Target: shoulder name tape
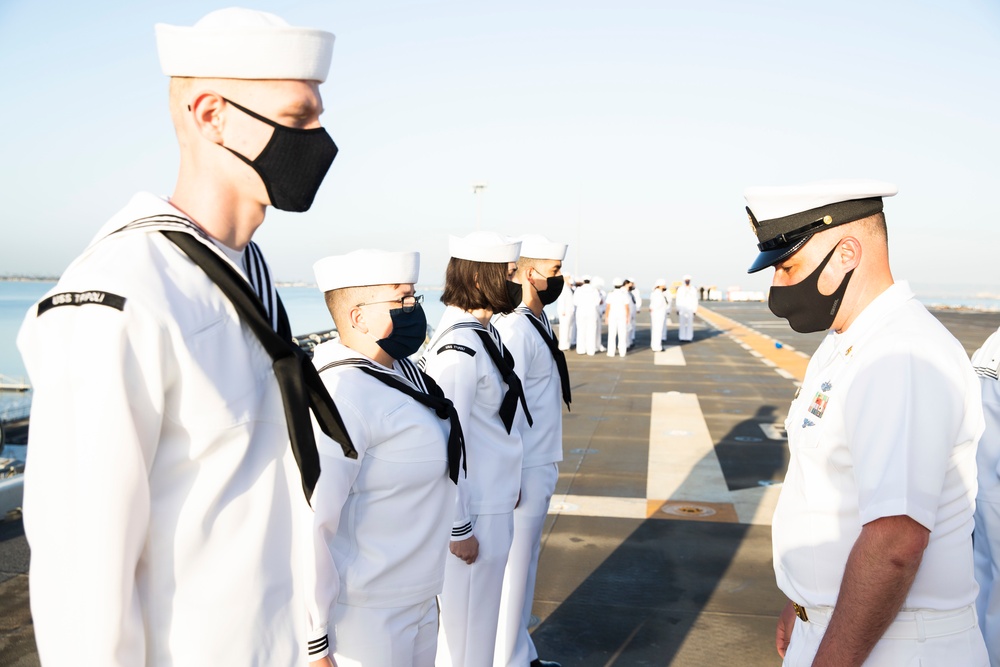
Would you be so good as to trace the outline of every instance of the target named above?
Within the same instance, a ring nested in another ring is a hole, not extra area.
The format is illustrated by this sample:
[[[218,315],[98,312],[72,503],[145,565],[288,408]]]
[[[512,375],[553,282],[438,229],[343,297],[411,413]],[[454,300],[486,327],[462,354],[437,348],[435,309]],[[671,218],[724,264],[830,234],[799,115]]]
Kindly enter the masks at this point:
[[[454,343],[442,346],[438,349],[437,354],[440,354],[445,351],[450,350],[455,350],[466,353],[470,356],[475,356],[476,350],[468,346]]]
[[[38,303],[36,316],[40,316],[52,308],[64,306],[101,305],[123,311],[126,298],[112,293],[101,291],[86,291],[84,292],[70,292],[55,294]]]

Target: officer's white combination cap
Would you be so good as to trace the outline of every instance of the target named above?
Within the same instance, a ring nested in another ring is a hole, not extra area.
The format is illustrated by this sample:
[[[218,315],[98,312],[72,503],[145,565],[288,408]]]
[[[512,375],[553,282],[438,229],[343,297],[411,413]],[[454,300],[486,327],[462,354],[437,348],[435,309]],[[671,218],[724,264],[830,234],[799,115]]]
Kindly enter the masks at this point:
[[[513,240],[498,233],[487,231],[477,231],[463,237],[449,236],[449,251],[452,258],[481,262],[498,263],[512,262],[517,261],[520,255],[521,242]]]
[[[156,24],[155,29],[162,72],[171,77],[224,78],[262,80],[267,79],[325,81],[329,72],[335,36],[331,33],[315,29],[294,27],[278,16],[262,11],[234,7],[211,12],[198,21],[193,27]]]
[[[529,234],[520,237],[521,243],[520,256],[534,259],[551,260],[556,260],[560,261],[564,260],[568,248],[567,244],[556,243],[541,235],[533,234]]]
[[[835,226],[855,221],[883,211],[882,198],[895,195],[899,190],[895,185],[883,181],[847,179],[822,181],[790,186],[759,186],[747,188],[744,193],[747,204],[746,210],[758,242],[759,255],[748,271],[752,273],[774,265],[795,253],[815,234]]]
[[[414,284],[418,281],[420,256],[418,252],[396,252],[366,249],[361,249],[347,254],[327,257],[316,262],[313,267],[318,287],[322,292],[351,287],[379,285]]]

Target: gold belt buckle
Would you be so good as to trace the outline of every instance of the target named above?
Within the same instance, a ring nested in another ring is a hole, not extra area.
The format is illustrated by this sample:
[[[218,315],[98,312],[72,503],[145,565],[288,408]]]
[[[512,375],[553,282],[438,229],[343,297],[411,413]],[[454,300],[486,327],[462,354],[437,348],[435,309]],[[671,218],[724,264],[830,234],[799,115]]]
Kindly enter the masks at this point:
[[[796,616],[804,622],[808,622],[808,618],[805,607],[793,602],[793,607],[795,611]]]

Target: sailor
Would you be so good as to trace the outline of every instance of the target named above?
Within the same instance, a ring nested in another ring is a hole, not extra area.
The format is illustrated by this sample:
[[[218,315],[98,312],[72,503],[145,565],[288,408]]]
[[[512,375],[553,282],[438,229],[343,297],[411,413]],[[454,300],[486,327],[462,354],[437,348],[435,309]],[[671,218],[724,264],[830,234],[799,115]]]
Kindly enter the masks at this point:
[[[978,382],[962,346],[916,299],[906,282],[895,282],[889,267],[883,198],[897,193],[894,185],[876,181],[832,181],[787,187],[757,187],[746,190],[747,208],[761,251],[749,272],[774,267],[769,309],[801,333],[831,330],[811,359],[800,388],[788,411],[789,465],[773,519],[774,567],[778,586],[790,599],[777,624],[776,645],[786,665],[941,665],[986,666],[986,650],[977,624],[971,540],[975,491],[976,445],[983,428]]]
[[[626,285],[631,302],[630,307],[628,329],[628,347],[630,348],[634,345],[636,330],[636,315],[641,312],[642,300],[641,295],[632,279],[626,279]]]
[[[652,351],[663,351],[663,342],[666,338],[666,324],[669,305],[668,297],[665,290],[667,284],[665,279],[658,279],[651,293],[649,308],[651,320],[651,337],[650,342]]]
[[[974,556],[976,577],[979,587],[977,610],[980,625],[990,656],[990,667],[1000,667],[1000,329],[990,336],[980,349],[972,355],[972,362],[980,380],[986,428],[980,440],[977,454],[978,472],[978,490],[975,509]]]
[[[525,667],[558,667],[558,663],[541,660],[528,633],[543,527],[558,477],[558,464],[562,459],[562,406],[570,404],[571,396],[568,372],[564,353],[560,350],[543,309],[566,291],[560,269],[568,247],[539,235],[526,235],[521,238],[521,254],[513,281],[521,286],[519,305],[512,313],[495,317],[494,323],[519,367],[526,401],[535,423],[529,429],[525,423],[520,424],[524,452],[520,480],[520,500],[514,511],[514,536],[506,568],[494,666]]]
[[[313,498],[317,573],[311,643],[321,648],[328,638],[338,667],[434,666],[438,628],[436,596],[441,592],[456,489],[449,475],[459,478],[462,440],[460,424],[449,419],[457,413],[436,384],[409,359],[425,341],[427,325],[419,296],[413,290],[419,274],[419,253],[360,250],[322,259],[314,265],[315,277],[339,332],[339,340],[322,343],[315,349],[313,361],[338,407],[359,456],[356,460],[344,457],[338,445],[317,434],[322,470]],[[322,648],[311,656],[314,661],[328,652]]]
[[[597,319],[595,325],[595,336],[597,344],[597,352],[606,352],[607,348],[603,345],[602,338],[602,330],[603,324],[606,320],[606,303],[607,293],[604,288],[605,283],[603,278],[597,276],[592,279],[592,284],[596,287],[600,300]]]
[[[557,300],[557,310],[559,321],[558,335],[559,339],[559,349],[565,351],[570,349],[575,343],[576,331],[575,316],[574,295],[576,284],[569,275],[565,275],[566,288],[562,291]]]
[[[694,315],[698,307],[698,290],[691,285],[692,277],[686,274],[683,278],[683,284],[676,289],[675,301],[679,319],[678,336],[680,341],[693,341],[693,323]]]
[[[605,302],[608,331],[607,356],[614,357],[617,348],[621,357],[625,357],[628,344],[628,326],[630,316],[634,303],[630,295],[624,279],[615,277],[613,281],[615,289],[609,293]]]
[[[106,666],[303,664],[307,661],[306,601],[297,569],[311,517],[307,501],[320,471],[309,411],[353,454],[326,390],[302,351],[291,343],[288,322],[259,247],[250,240],[269,206],[290,211],[307,211],[338,149],[318,120],[323,107],[318,87],[328,74],[334,38],[329,32],[291,26],[273,14],[233,7],[208,14],[193,27],[156,26],[161,67],[170,79],[169,106],[181,149],[179,178],[170,200],[141,192],[116,214],[64,273],[57,286],[27,314],[18,342],[35,388],[24,500],[25,529],[32,551],[30,580],[32,616],[41,663],[55,665],[83,663]]]
[[[490,665],[493,660],[504,571],[513,536],[513,512],[520,488],[522,441],[515,417],[521,412],[530,427],[531,420],[517,372],[520,368],[489,319],[495,314],[514,310],[507,281],[515,270],[521,244],[493,232],[481,231],[462,237],[450,237],[450,255],[442,300],[447,307],[420,363],[455,405],[466,437],[470,463],[467,477],[460,477],[450,545],[451,556],[446,558],[444,587],[440,596],[441,630],[436,665]]]
[[[590,276],[585,275],[580,278],[582,282],[575,291],[573,297],[577,338],[576,353],[595,356],[600,340],[600,327],[599,310],[603,302],[602,298],[598,290],[591,282]]]

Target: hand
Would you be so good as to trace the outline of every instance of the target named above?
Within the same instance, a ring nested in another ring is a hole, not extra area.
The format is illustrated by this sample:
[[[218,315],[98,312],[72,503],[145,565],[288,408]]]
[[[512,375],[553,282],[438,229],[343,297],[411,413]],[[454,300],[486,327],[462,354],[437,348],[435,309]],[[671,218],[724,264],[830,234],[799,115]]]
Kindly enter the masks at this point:
[[[792,601],[788,602],[780,614],[776,630],[776,648],[780,657],[784,659],[787,648],[789,644],[796,617]]]
[[[451,553],[468,564],[472,564],[476,561],[479,551],[479,544],[477,539],[474,535],[464,540],[450,542],[450,549]]]
[[[309,664],[310,667],[338,667],[332,655],[329,655],[325,657],[315,661],[311,661]]]

